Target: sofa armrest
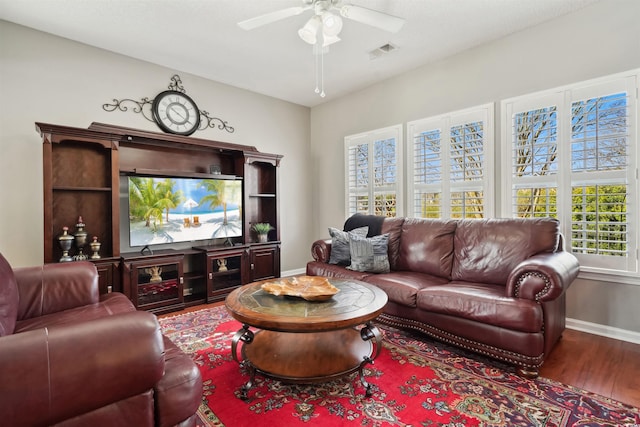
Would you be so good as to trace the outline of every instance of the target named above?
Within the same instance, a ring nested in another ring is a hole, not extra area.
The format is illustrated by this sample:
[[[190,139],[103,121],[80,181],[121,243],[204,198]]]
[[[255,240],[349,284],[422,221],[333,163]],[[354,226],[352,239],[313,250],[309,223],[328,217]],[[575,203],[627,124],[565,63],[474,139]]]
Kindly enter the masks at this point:
[[[313,242],[311,249],[313,260],[321,262],[328,263],[330,259],[331,247],[332,241],[333,240],[329,239],[316,240],[318,241]]]
[[[50,425],[141,393],[153,388],[163,375],[164,367],[164,345],[159,325],[154,315],[146,312],[131,312],[90,321],[54,326],[11,335],[0,338],[0,397],[0,418],[12,425]]]
[[[561,296],[568,288],[578,275],[579,271],[579,263],[575,256],[568,252],[562,251],[561,252],[537,254],[520,263],[509,275],[506,291],[508,296],[529,299],[540,302],[551,301]]]
[[[19,295],[18,314],[18,320],[27,319],[99,302],[98,274],[95,266],[90,262],[68,262],[70,263],[46,264],[42,266],[18,268],[14,269]]]

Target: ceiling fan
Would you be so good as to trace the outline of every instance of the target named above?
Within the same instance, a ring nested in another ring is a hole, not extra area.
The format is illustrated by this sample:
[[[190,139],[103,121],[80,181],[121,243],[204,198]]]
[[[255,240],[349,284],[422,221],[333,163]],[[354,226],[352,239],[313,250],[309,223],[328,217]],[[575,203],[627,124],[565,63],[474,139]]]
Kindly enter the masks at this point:
[[[327,46],[340,40],[338,36],[342,28],[342,17],[393,33],[398,32],[404,24],[405,19],[378,11],[351,4],[343,4],[341,0],[302,0],[303,6],[290,7],[265,14],[239,22],[238,26],[245,30],[249,30],[294,16],[299,15],[308,10],[313,9],[314,14],[298,32],[301,39],[310,44],[315,45],[318,41],[318,35],[322,34],[322,46]]]
[[[328,46],[340,40],[338,36],[343,26],[342,17],[393,33],[398,32],[404,24],[405,19],[382,12],[351,4],[343,4],[341,0],[302,0],[302,6],[290,7],[265,14],[239,22],[238,26],[245,30],[250,30],[294,16],[299,15],[308,10],[313,10],[313,15],[298,32],[299,37],[308,44],[313,45],[316,62],[316,85],[315,90],[321,97],[325,97],[324,84],[324,53],[328,50]]]

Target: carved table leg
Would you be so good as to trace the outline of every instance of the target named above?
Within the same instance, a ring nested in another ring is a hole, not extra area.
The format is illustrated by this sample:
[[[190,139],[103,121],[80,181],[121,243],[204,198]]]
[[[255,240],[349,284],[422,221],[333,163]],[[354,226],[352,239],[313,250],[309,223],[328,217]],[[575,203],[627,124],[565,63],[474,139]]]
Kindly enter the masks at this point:
[[[248,400],[248,392],[254,385],[255,376],[256,370],[255,368],[249,361],[245,360],[241,364],[241,368],[245,368],[249,370],[249,374],[250,378],[245,384],[241,386],[240,393],[240,398],[245,401]]]
[[[234,360],[239,363],[241,370],[246,369],[249,371],[250,379],[241,387],[240,394],[242,400],[248,400],[248,391],[254,386],[255,372],[255,367],[247,360],[241,360],[238,356],[238,345],[241,340],[245,344],[250,344],[254,339],[254,333],[249,329],[249,325],[243,324],[241,329],[236,332],[232,340],[232,356]]]
[[[362,340],[367,341],[375,339],[375,352],[372,352],[372,357],[368,356],[364,356],[359,368],[359,376],[361,384],[366,388],[366,396],[369,397],[372,395],[371,384],[368,383],[364,377],[364,367],[368,364],[373,364],[375,359],[379,356],[382,348],[382,337],[380,332],[377,327],[370,322],[369,322],[361,329],[360,334]]]

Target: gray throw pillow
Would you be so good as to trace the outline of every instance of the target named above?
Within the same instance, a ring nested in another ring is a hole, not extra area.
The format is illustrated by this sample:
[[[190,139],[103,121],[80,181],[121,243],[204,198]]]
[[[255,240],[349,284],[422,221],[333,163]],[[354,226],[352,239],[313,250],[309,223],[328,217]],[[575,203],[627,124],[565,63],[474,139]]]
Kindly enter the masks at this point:
[[[368,238],[357,235],[349,231],[350,246],[351,264],[348,268],[355,271],[375,273],[386,273],[390,271],[390,266],[388,258],[388,242],[389,234],[384,234]]]
[[[335,228],[329,227],[329,233],[332,239],[331,249],[329,263],[348,266],[351,262],[349,232],[346,232]],[[368,232],[368,227],[361,227],[353,230],[350,233],[354,233],[354,235],[365,237]]]

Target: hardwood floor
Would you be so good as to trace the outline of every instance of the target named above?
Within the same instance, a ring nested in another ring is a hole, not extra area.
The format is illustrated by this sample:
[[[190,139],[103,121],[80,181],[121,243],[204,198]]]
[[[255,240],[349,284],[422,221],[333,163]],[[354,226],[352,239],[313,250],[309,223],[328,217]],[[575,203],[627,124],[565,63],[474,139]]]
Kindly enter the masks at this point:
[[[587,390],[626,403],[635,407],[640,407],[640,345],[573,330],[566,329],[562,337],[541,369],[540,376]]]
[[[640,407],[640,345],[573,330],[566,329],[561,339],[541,369],[540,376],[550,379],[626,403],[635,407]],[[195,306],[182,311],[159,316],[166,317],[223,304],[221,303]]]

